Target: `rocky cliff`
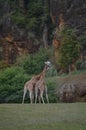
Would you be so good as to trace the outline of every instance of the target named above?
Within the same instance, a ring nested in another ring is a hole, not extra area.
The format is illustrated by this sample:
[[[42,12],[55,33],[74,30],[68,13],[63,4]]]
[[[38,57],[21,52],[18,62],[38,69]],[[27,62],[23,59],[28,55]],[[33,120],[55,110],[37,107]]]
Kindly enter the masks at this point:
[[[52,22],[55,26],[55,31],[53,33],[53,43],[52,41],[54,48],[54,54],[56,67],[59,68],[57,63],[59,58],[59,52],[61,45],[62,41],[61,32],[65,27],[72,27],[75,31],[76,39],[81,39],[80,42],[81,46],[83,46],[83,47],[82,51],[80,55],[81,55],[82,59],[86,59],[83,57],[86,57],[86,44],[85,40],[82,40],[86,38],[81,38],[82,36],[86,37],[86,12],[85,14],[86,10],[86,0],[50,0],[49,4],[50,6],[50,14],[52,21]],[[75,70],[75,67],[73,67],[75,63],[73,63],[73,66],[69,67],[72,69],[70,70]],[[66,71],[64,67],[61,71],[64,72]]]
[[[86,0],[50,0],[50,13],[52,20],[52,21],[57,27],[59,24],[59,20],[60,14],[63,14],[63,18],[65,22],[65,24],[71,25],[72,26],[81,31],[80,32],[80,33],[84,33],[82,32],[85,31],[86,27]]]
[[[32,53],[36,52],[39,48],[41,46],[46,46],[47,36],[47,26],[43,24],[42,23],[42,16],[44,13],[42,6],[42,1],[37,1],[19,0],[15,1],[7,0],[6,1],[0,0],[0,56],[2,60],[3,58],[6,62],[10,63],[14,63],[18,55],[20,56],[28,53]],[[43,3],[43,8],[45,5],[43,1]],[[43,43],[44,42],[46,43]]]
[[[16,51],[13,51],[14,46],[16,46],[18,51],[19,52],[15,54],[20,54],[24,52],[32,53],[36,51],[37,51],[40,46],[44,46],[46,48],[51,43],[52,39],[52,30],[53,30],[57,27],[61,27],[63,24],[72,26],[73,27],[77,29],[77,34],[78,36],[84,34],[84,33],[86,29],[86,0],[46,0],[48,1],[42,0],[31,1],[25,0],[17,0],[13,1],[9,0],[2,1],[4,0],[0,0],[0,48],[4,49],[3,50],[0,54],[5,50],[6,56],[4,59],[9,59],[9,57],[13,57],[14,54],[16,59],[16,55],[13,53]],[[9,37],[9,35],[14,38],[13,39],[11,42],[7,41],[6,42],[6,37]],[[58,41],[55,40],[55,47],[56,45],[57,47],[56,43],[56,41],[58,45]],[[7,52],[8,49],[9,52]]]

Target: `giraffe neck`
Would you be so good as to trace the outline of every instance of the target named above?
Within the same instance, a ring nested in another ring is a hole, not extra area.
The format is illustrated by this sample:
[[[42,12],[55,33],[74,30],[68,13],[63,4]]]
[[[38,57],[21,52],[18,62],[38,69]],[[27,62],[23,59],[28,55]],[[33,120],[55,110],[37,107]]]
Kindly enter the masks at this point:
[[[46,66],[45,66],[41,74],[41,77],[39,78],[43,78],[41,79],[45,78],[46,70]]]

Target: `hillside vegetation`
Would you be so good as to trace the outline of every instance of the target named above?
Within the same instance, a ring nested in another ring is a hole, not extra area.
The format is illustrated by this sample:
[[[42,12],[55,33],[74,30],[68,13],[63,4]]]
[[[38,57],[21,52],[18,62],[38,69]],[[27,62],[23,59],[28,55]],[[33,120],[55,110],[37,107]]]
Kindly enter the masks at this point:
[[[41,73],[45,64],[43,63],[48,60],[52,62],[52,69],[46,74],[46,78],[49,94],[50,102],[58,102],[57,93],[57,88],[62,85],[59,85],[59,82],[63,83],[65,79],[68,83],[75,82],[80,83],[86,79],[80,74],[81,78],[80,80],[79,75],[73,78],[68,74],[72,75],[73,73],[86,71],[86,14],[86,0],[72,0],[74,1],[68,0],[49,0],[45,1],[45,0],[16,0],[0,0],[0,103],[22,103],[23,87],[26,81],[30,80],[32,76]],[[67,79],[62,77],[59,80],[58,75],[64,75],[68,75]],[[27,94],[25,102],[29,102],[28,94]],[[54,77],[57,81],[55,83]],[[48,79],[50,76],[50,80]],[[86,87],[86,82],[85,85]]]

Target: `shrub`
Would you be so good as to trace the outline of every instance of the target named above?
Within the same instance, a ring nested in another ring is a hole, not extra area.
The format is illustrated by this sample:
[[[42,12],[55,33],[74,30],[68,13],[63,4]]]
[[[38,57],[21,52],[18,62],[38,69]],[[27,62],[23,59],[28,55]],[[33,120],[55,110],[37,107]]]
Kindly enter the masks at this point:
[[[74,29],[72,29],[68,27],[69,28],[64,28],[64,29],[61,35],[62,35],[63,40],[59,51],[59,64],[61,67],[62,68],[66,68],[67,69],[71,64],[75,64],[75,63],[79,57],[80,50],[80,46],[78,41],[75,35]]]
[[[19,27],[25,27],[26,21],[25,15],[23,13],[22,14],[20,10],[18,10],[11,15],[12,21],[16,23]]]
[[[47,71],[46,76],[49,77],[57,76],[57,72],[56,68],[52,65],[52,67]]]
[[[0,103],[21,103],[22,101],[23,93],[23,89],[25,82],[29,80],[29,78],[30,80],[32,76],[30,74],[30,76],[26,74],[25,74],[24,70],[21,69],[23,68],[17,67],[10,67],[12,68],[8,68],[3,71],[0,71]],[[49,101],[52,102],[50,103],[57,102],[57,97],[55,93],[55,87],[56,89],[55,82],[50,79],[47,80],[46,78],[47,82],[48,90],[49,97]],[[30,102],[29,95],[27,92],[25,99],[25,102],[28,102],[26,103]],[[46,102],[46,99],[45,100]]]
[[[9,65],[6,61],[2,60],[0,62],[0,70],[4,69],[8,67],[9,67]]]
[[[56,93],[56,86],[55,82],[54,82],[50,80],[48,82],[47,80],[48,91],[49,101],[50,103],[54,103],[58,102],[57,96]]]
[[[5,103],[10,102],[20,102],[22,101],[21,97],[22,99],[23,91],[23,87],[26,81],[30,79],[32,77],[26,74],[25,73],[23,69],[19,67],[10,67],[12,68],[8,68],[3,71],[0,72],[0,101],[1,103],[4,102],[2,103],[7,102]]]
[[[51,51],[50,50],[40,49],[38,53],[37,51],[37,53],[26,56],[22,63],[21,64],[21,65],[27,74],[37,74],[41,72],[45,64],[43,63],[47,60],[50,59],[51,55]]]

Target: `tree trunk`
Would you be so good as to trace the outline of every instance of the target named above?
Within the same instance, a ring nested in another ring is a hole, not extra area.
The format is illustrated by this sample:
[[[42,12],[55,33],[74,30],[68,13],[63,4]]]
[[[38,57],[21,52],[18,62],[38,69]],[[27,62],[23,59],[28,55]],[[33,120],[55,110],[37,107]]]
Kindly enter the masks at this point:
[[[43,36],[43,40],[44,46],[47,50],[48,46],[48,29],[46,25],[44,25]]]
[[[7,43],[3,43],[3,58],[8,64],[9,62],[9,47],[8,43],[6,44]]]
[[[24,0],[19,0],[19,6],[22,8],[24,8],[25,4],[24,6]]]

